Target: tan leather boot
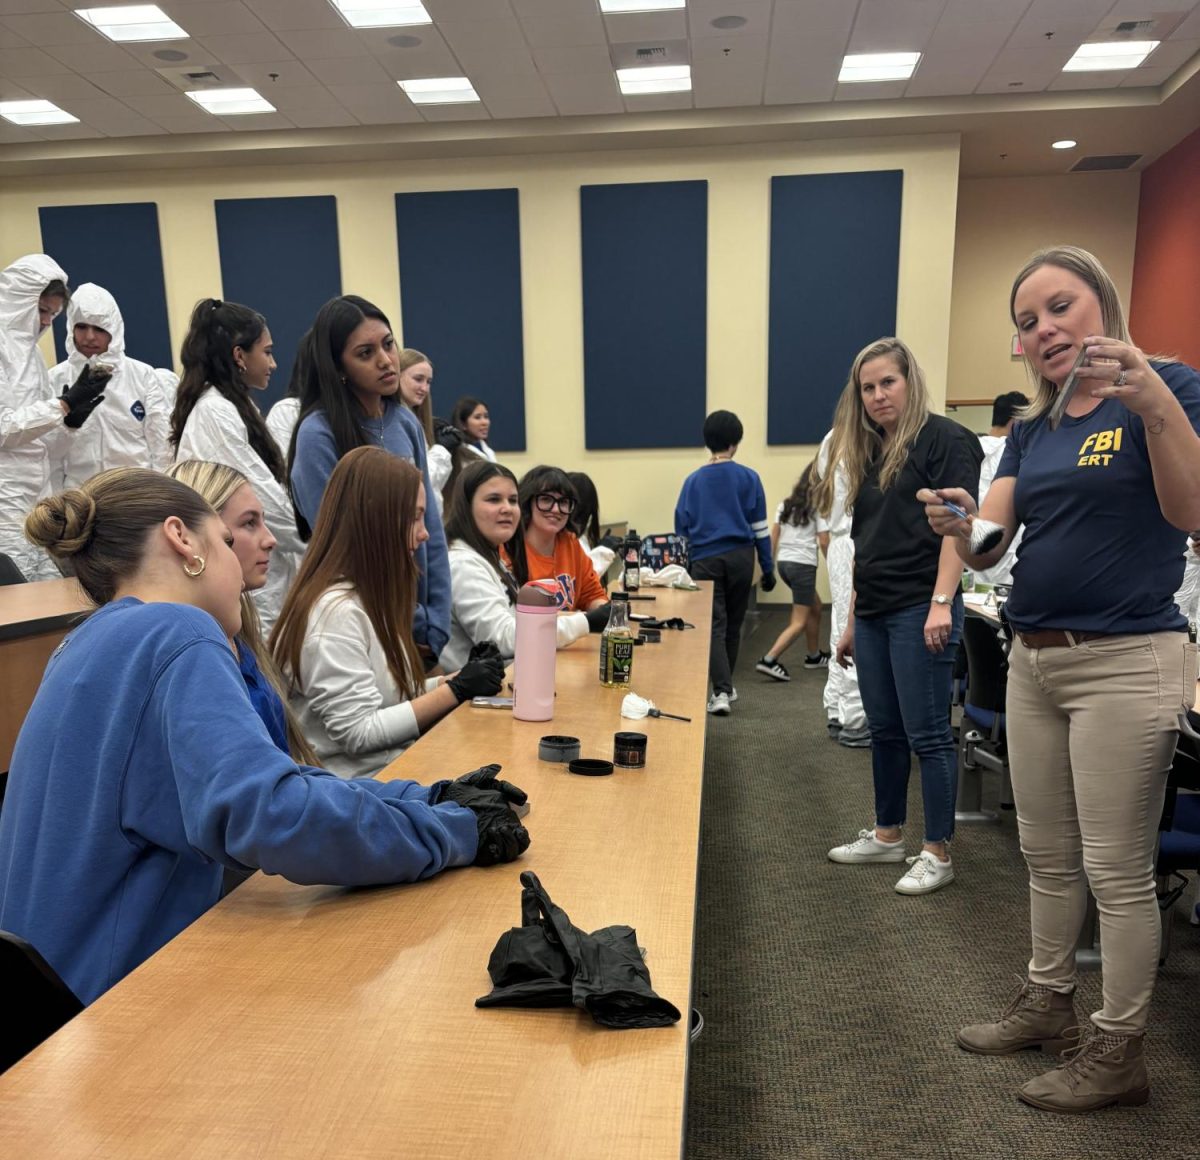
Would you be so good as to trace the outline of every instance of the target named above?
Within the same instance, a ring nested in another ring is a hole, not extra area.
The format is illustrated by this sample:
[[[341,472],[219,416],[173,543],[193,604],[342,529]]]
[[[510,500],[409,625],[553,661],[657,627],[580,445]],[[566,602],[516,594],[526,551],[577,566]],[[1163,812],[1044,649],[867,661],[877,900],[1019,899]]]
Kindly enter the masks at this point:
[[[1064,1054],[1064,1061],[1055,1069],[1027,1082],[1017,1092],[1021,1100],[1040,1109],[1068,1113],[1083,1113],[1114,1105],[1142,1105],[1148,1102],[1150,1090],[1143,1052],[1143,1034],[1123,1036],[1104,1032],[1089,1023],[1079,1044]]]
[[[986,1055],[1002,1055],[1036,1047],[1055,1055],[1078,1043],[1078,1019],[1075,1013],[1072,994],[1062,994],[1041,985],[1022,980],[997,1022],[970,1025],[961,1029],[955,1037],[959,1046],[970,1052]],[[1076,1029],[1076,1036],[1067,1036],[1068,1029]]]

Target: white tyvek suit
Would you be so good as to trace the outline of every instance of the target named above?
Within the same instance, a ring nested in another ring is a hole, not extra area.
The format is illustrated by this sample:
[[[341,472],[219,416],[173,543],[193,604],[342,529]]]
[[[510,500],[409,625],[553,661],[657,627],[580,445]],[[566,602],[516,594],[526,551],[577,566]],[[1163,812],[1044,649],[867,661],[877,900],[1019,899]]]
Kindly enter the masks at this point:
[[[300,400],[293,396],[287,396],[276,401],[266,416],[266,426],[286,459],[294,430],[300,414]]]
[[[233,403],[223,397],[216,388],[210,387],[199,398],[187,419],[176,453],[176,461],[196,460],[221,463],[236,469],[246,477],[264,509],[265,522],[278,541],[270,561],[266,585],[254,594],[264,634],[268,633],[278,617],[284,598],[297,571],[305,549],[296,527],[294,510],[284,485],[278,482],[250,444],[245,425]]]
[[[1193,550],[1193,540],[1189,538],[1185,552],[1185,568],[1181,586],[1175,597],[1175,602],[1192,627],[1200,622],[1200,558]]]
[[[0,273],[0,551],[10,556],[28,580],[60,578],[61,574],[47,554],[30,544],[23,535],[24,520],[38,499],[47,493],[50,475],[47,441],[57,443],[60,431],[65,431],[63,409],[51,388],[47,367],[36,344],[41,333],[38,316],[39,298],[51,281],[67,281],[67,274],[47,255],[35,254],[20,258]]]
[[[852,520],[846,509],[848,485],[844,470],[839,465],[835,470],[834,500],[828,519],[818,518],[816,530],[830,534],[827,563],[832,599],[830,645],[835,649],[846,626],[853,589],[854,546],[850,535]],[[866,717],[860,696],[856,670],[853,666],[843,669],[835,660],[831,660],[827,670],[827,678],[823,699],[828,719],[840,721],[845,730],[858,730],[866,728]],[[821,443],[817,460],[817,471],[822,477],[828,469],[832,432],[828,432]]]
[[[123,317],[111,293],[99,286],[85,282],[74,291],[67,312],[67,360],[50,369],[51,388],[56,395],[76,381],[87,361],[76,349],[72,332],[78,323],[100,327],[110,335],[109,350],[95,360],[113,366],[113,375],[104,388],[104,399],[78,431],[64,430],[68,435],[48,445],[51,457],[51,490],[76,487],[99,472],[118,467],[138,467],[164,471],[173,461],[169,438],[170,417],[173,401],[155,369],[126,355]]]
[[[981,466],[978,495],[978,503],[981,508],[992,482],[1007,443],[1007,436],[978,436],[985,456]],[[1023,527],[1019,527],[1004,554],[997,563],[987,569],[974,572],[975,577],[983,583],[1012,585],[1012,569],[1017,557],[1017,551],[1023,535]]]

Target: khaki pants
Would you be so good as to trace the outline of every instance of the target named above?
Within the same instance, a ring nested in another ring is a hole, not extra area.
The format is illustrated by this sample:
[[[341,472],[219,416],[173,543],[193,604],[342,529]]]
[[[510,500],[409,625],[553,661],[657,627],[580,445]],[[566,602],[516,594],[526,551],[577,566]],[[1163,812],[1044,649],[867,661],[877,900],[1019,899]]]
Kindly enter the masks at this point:
[[[1125,1035],[1144,1029],[1158,965],[1160,922],[1154,887],[1154,854],[1168,771],[1176,743],[1178,713],[1193,704],[1197,672],[1196,649],[1182,632],[1107,637],[1070,647],[1028,649],[1017,638],[1011,652],[1007,699],[1007,723],[1012,781],[1022,850],[1029,869],[1032,942],[1029,980],[1066,993],[1075,983],[1075,946],[1085,914],[1088,883],[1098,904],[1103,973],[1103,1007],[1092,1019],[1104,1031]]]

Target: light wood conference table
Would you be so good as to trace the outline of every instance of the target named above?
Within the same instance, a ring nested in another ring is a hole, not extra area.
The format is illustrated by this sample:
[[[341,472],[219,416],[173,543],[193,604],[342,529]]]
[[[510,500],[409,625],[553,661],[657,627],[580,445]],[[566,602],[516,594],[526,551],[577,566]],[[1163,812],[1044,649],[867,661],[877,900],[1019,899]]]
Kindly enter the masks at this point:
[[[0,586],[0,773],[8,770],[16,738],[39,685],[49,657],[70,629],[92,606],[73,578]]]
[[[632,689],[693,722],[621,719],[622,693],[599,686],[596,635],[557,653],[557,706],[550,723],[518,722],[508,711],[462,706],[389,767],[391,773],[427,782],[495,761],[530,795],[530,850],[512,865],[451,870],[425,883],[354,891],[297,885],[257,874],[0,1079],[0,1155],[15,1157],[227,1158],[386,1157],[546,1160],[679,1157],[683,1138],[711,594],[707,583],[699,592],[642,589],[658,599],[632,607],[662,617],[681,614],[696,630],[662,632],[663,643],[636,649]],[[618,1031],[603,1029],[578,1009],[475,1009],[473,1000],[491,990],[487,959],[501,932],[520,923],[520,872],[534,870],[553,899],[585,930],[620,922],[635,926],[656,991],[679,1007],[684,1019],[671,1028]],[[648,734],[648,766],[593,779],[536,759],[538,737],[552,733],[578,736],[585,756],[612,757],[613,734],[624,729]]]

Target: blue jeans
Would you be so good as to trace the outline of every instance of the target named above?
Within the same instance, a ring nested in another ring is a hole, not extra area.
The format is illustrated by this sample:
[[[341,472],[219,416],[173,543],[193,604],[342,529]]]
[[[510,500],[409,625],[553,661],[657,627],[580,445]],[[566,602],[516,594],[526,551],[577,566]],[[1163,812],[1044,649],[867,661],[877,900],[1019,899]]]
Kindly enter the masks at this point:
[[[960,595],[953,602],[950,640],[943,653],[933,654],[926,648],[923,629],[930,610],[926,603],[875,616],[855,619],[854,657],[862,699],[871,734],[876,823],[881,827],[897,827],[905,822],[912,753],[917,755],[921,772],[925,820],[925,842],[946,842],[953,836],[957,775],[957,757],[949,716],[955,660],[961,638],[964,608]]]

